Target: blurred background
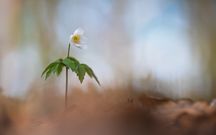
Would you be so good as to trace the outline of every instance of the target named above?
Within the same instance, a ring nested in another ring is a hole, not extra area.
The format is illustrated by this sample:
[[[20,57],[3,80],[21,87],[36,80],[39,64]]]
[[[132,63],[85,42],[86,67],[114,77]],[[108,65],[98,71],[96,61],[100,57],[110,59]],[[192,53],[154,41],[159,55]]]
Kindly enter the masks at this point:
[[[91,66],[100,80],[102,87],[97,87],[96,83],[87,77],[82,86],[76,77],[72,72],[70,75],[70,88],[81,87],[85,92],[89,87],[93,83],[98,91],[102,91],[108,87],[124,87],[136,91],[157,94],[173,98],[213,99],[216,95],[216,64],[215,60],[216,42],[216,2],[213,0],[198,0],[194,1],[182,0],[75,0],[0,0],[0,89],[3,94],[10,96],[24,98],[30,89],[43,90],[52,86],[58,89],[59,93],[64,93],[65,77],[64,73],[58,78],[52,77],[46,81],[41,77],[42,70],[48,63],[53,61],[60,57],[65,57],[70,34],[77,28],[80,27],[84,29],[88,48],[84,50],[73,47],[71,49],[71,54],[85,63]]]

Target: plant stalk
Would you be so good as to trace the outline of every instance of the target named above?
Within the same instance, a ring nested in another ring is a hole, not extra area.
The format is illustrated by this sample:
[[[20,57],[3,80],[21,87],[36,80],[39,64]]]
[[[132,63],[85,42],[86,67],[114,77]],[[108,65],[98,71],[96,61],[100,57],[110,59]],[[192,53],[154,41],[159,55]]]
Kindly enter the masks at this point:
[[[66,68],[66,80],[65,93],[65,111],[67,109],[67,105],[68,95],[67,96],[68,90],[68,70],[70,69]],[[70,43],[68,46],[68,50],[67,57],[71,56],[70,55]]]

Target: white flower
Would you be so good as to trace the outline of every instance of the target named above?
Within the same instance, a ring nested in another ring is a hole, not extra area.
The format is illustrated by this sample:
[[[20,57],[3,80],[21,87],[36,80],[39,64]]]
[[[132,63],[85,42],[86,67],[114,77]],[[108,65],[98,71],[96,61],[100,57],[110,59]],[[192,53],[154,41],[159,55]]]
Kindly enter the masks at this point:
[[[70,39],[70,44],[73,45],[74,45],[79,48],[84,48],[85,47],[84,43],[85,45],[84,38],[85,40],[84,33],[83,29],[79,28],[78,28],[73,32],[75,33],[71,34]]]

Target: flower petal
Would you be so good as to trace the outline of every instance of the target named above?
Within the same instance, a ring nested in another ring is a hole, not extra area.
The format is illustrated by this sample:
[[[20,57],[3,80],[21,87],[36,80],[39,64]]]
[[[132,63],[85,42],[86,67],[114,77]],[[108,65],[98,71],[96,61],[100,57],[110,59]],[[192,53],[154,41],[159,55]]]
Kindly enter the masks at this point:
[[[79,27],[79,28],[76,29],[73,34],[83,35],[84,34],[84,30],[83,29]]]
[[[74,44],[72,40],[73,36],[73,34],[71,34],[69,40],[69,42],[71,45]]]
[[[88,47],[86,45],[82,44],[74,44],[76,47],[82,49],[86,49]]]

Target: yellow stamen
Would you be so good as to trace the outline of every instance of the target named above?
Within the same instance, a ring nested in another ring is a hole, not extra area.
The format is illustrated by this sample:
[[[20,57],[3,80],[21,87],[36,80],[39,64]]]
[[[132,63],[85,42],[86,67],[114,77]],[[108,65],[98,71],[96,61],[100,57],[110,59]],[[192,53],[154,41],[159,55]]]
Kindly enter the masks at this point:
[[[76,44],[80,44],[80,39],[81,39],[80,35],[76,34],[74,36],[73,34],[72,41],[73,42]]]

